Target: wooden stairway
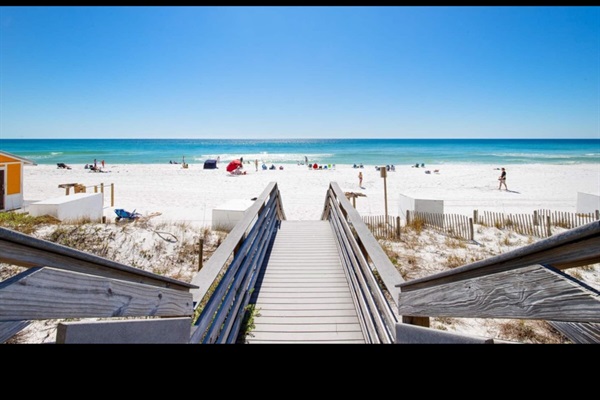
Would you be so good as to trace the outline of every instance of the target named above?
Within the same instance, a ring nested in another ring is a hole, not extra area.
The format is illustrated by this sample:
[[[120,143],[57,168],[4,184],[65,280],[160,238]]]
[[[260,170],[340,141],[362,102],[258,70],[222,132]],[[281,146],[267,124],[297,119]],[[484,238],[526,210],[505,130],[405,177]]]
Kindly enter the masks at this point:
[[[246,336],[246,343],[252,344],[261,343],[365,343],[364,337],[354,303],[336,245],[334,234],[328,221],[291,221],[283,220],[276,236],[266,265],[257,280],[257,286],[249,303],[255,304],[254,326]]]

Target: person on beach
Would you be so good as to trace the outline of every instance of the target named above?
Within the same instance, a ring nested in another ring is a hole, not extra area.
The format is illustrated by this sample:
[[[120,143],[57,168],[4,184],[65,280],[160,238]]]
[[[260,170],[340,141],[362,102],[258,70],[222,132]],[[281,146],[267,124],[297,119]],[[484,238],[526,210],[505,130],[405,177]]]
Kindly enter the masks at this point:
[[[500,177],[498,178],[499,180],[499,189],[500,191],[503,185],[504,185],[506,191],[507,190],[506,179],[506,172],[505,168],[501,168],[502,171]]]
[[[359,180],[359,187],[363,188],[362,187],[363,181],[363,176],[362,172],[363,171],[359,172],[358,176]]]
[[[255,159],[255,168],[257,172],[258,170],[258,159]]]

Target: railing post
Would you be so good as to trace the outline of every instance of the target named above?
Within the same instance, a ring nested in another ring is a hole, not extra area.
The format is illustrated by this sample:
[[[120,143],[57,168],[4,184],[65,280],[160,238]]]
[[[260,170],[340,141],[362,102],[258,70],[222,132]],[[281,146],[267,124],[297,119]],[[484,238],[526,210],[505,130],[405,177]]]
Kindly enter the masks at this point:
[[[100,190],[103,195],[104,193],[104,183],[101,183],[100,186]]]

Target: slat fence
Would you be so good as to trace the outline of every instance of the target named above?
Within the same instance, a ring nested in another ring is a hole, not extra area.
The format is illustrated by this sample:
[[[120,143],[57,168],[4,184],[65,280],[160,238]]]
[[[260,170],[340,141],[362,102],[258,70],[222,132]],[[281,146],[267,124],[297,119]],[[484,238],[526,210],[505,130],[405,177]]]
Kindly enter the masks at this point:
[[[367,216],[362,216],[362,220],[369,229],[375,238],[380,239],[399,239],[401,234],[401,228],[400,217],[396,216],[386,216],[380,215],[378,216],[371,215]]]
[[[485,211],[481,215],[475,209],[473,219],[475,223],[491,226],[495,226],[499,229],[509,229],[521,234],[544,238],[552,235],[552,227],[560,227],[568,229],[572,229],[600,219],[599,211],[597,209],[595,213],[573,213],[545,210],[538,210],[533,212],[533,214],[509,214]]]
[[[413,211],[407,210],[407,225],[413,223],[417,220],[422,221],[426,226],[439,232],[447,234],[453,237],[460,238],[467,240],[473,240],[473,223],[472,218],[463,215],[455,214],[448,214],[432,213]]]

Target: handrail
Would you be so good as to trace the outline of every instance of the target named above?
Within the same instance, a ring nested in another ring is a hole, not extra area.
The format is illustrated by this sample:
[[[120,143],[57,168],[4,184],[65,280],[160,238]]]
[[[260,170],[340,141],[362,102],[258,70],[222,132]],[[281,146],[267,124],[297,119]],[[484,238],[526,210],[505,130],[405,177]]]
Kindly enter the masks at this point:
[[[196,286],[185,282],[159,275],[88,253],[45,240],[32,237],[16,231],[0,227],[0,262],[28,268],[44,266],[76,272],[100,275],[105,277],[187,291]]]
[[[234,343],[238,335],[243,315],[258,275],[258,269],[262,266],[266,251],[281,220],[286,218],[281,205],[281,199],[276,182],[271,182],[232,230],[203,268],[192,278],[192,283],[197,284],[200,289],[192,290],[197,309],[206,294],[219,278],[217,286],[200,313],[192,329],[190,343]],[[227,265],[232,256],[233,260]]]
[[[524,247],[450,270],[399,284],[398,312],[408,316],[480,318],[538,319],[556,323],[555,328],[562,331],[569,330],[594,331],[595,339],[589,334],[584,340],[597,341],[600,318],[600,291],[561,271],[568,268],[588,265],[600,262],[600,221],[594,221]]]
[[[394,343],[395,327],[397,320],[372,271],[376,270],[386,289],[390,292],[393,299],[398,299],[396,285],[403,281],[400,274],[389,260],[367,227],[358,213],[352,206],[336,182],[331,182],[326,197],[321,220],[329,220],[336,235],[339,252],[349,278],[351,287],[368,342],[373,343]],[[367,259],[371,259],[372,267],[368,263]],[[352,233],[351,225],[354,230],[356,237]]]
[[[193,284],[162,276],[61,245],[0,227],[0,262],[25,267],[26,270],[0,283],[0,343],[4,342],[27,326],[30,320],[83,318],[138,317],[190,317],[193,313],[193,302],[189,288],[195,288]],[[98,321],[93,329],[82,339],[92,341],[112,329],[123,331],[110,324]],[[121,334],[122,340],[143,340],[146,332],[127,330],[131,334],[126,338]]]
[[[521,268],[534,264],[548,264],[555,268],[562,270],[569,268],[588,265],[600,261],[600,221],[594,221],[587,224],[541,240],[530,245],[446,271],[401,283],[397,286],[404,292],[493,274]]]

